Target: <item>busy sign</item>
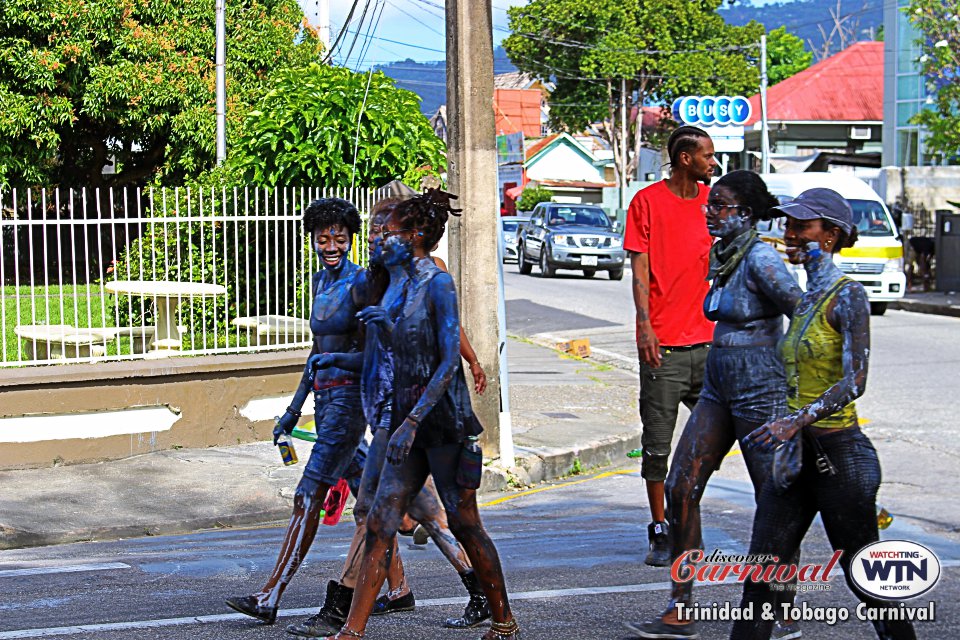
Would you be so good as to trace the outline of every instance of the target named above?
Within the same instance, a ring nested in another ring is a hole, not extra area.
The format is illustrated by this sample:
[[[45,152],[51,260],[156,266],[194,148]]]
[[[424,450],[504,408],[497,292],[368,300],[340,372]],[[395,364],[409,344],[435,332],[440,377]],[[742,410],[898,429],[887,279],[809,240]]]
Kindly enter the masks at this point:
[[[671,107],[675,119],[683,124],[699,126],[742,126],[749,120],[752,113],[751,105],[748,99],[742,96],[687,96],[676,99]]]

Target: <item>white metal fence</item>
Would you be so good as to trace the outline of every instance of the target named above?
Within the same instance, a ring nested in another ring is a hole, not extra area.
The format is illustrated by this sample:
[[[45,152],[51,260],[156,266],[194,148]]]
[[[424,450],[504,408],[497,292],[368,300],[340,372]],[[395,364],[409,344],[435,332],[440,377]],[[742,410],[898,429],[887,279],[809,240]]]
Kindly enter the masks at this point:
[[[134,359],[179,354],[232,353],[309,345],[310,279],[320,266],[302,227],[302,211],[313,198],[339,196],[356,204],[364,220],[373,203],[387,193],[369,189],[337,190],[309,188],[249,188],[225,190],[154,189],[0,190],[0,366]],[[353,256],[359,263],[365,261],[365,227],[354,241]]]

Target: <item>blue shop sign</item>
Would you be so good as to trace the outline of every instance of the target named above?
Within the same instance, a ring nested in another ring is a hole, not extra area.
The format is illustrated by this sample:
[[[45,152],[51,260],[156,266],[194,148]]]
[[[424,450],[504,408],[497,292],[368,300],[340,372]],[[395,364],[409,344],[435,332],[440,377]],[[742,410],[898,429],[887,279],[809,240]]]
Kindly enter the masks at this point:
[[[743,126],[751,117],[751,105],[748,99],[742,96],[687,96],[676,99],[671,107],[675,119],[683,124],[701,126]]]

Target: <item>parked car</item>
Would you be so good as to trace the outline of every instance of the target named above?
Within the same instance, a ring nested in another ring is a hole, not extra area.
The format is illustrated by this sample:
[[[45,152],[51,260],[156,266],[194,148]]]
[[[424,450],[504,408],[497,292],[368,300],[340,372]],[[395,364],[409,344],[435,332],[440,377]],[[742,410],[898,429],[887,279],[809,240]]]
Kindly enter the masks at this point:
[[[517,261],[518,256],[517,249],[517,244],[518,234],[520,226],[530,220],[530,216],[506,216],[500,218],[500,228],[502,244],[501,258],[504,263],[511,261]]]
[[[534,264],[538,264],[542,277],[551,277],[557,268],[582,270],[585,277],[593,277],[597,271],[607,271],[611,280],[620,280],[623,276],[625,257],[622,238],[617,224],[612,222],[601,207],[594,205],[587,205],[556,203],[541,203],[534,208],[529,221],[520,227],[517,240],[518,267],[521,274],[530,274]]]
[[[904,272],[902,241],[891,215],[883,201],[868,184],[854,176],[832,173],[809,172],[796,174],[766,174],[762,176],[771,192],[783,202],[788,202],[807,189],[822,187],[833,189],[846,199],[852,207],[854,222],[858,229],[859,238],[854,247],[843,249],[833,258],[840,270],[863,285],[866,290],[873,315],[884,315],[889,302],[903,297],[906,290],[906,278]],[[757,225],[762,237],[782,250],[783,218]],[[802,268],[794,270],[801,286],[805,288],[807,273]]]

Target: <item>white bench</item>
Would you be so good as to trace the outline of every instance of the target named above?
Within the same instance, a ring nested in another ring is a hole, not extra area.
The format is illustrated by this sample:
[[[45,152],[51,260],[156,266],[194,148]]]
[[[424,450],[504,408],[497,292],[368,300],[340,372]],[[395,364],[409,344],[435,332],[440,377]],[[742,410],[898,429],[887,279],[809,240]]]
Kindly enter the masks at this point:
[[[79,329],[69,325],[21,325],[14,328],[16,335],[24,342],[24,352],[34,360],[59,360],[73,358],[103,357],[106,353],[105,342],[113,339],[113,335],[102,329],[97,330]]]
[[[310,341],[311,333],[309,321],[299,318],[280,315],[260,315],[262,316],[239,317],[232,320],[231,324],[246,332],[249,345],[282,345]]]

